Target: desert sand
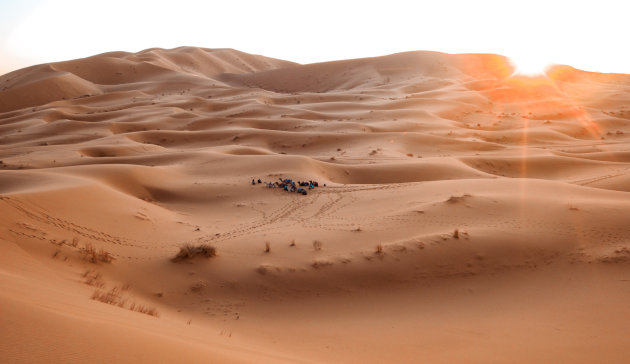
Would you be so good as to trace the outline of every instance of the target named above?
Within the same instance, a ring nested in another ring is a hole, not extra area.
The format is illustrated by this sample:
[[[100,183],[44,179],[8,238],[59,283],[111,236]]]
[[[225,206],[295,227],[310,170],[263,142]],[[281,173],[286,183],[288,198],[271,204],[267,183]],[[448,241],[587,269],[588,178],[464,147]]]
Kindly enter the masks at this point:
[[[0,362],[343,363],[625,363],[630,353],[630,75],[593,73],[556,65],[543,77],[516,76],[506,57],[486,54],[447,54],[423,51],[305,65],[227,49],[178,48],[170,50],[150,49],[137,53],[114,52],[77,60],[33,66],[0,77]],[[259,178],[266,182],[286,178],[320,182],[305,196],[250,183]],[[217,255],[172,261],[183,245],[214,247]]]

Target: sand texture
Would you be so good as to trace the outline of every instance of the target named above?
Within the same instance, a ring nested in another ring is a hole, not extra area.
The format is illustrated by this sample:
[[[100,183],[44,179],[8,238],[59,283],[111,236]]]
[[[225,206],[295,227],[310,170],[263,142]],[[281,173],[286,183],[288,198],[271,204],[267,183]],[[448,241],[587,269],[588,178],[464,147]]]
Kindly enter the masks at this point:
[[[628,363],[630,350],[630,75],[590,73],[556,65],[545,78],[516,77],[504,56],[418,52],[305,65],[231,50],[183,47],[170,50],[151,49],[136,53],[114,52],[77,60],[34,66],[0,76],[0,363],[72,362],[111,363],[169,362],[190,363]],[[287,178],[318,181],[320,186],[301,195],[250,183],[253,178],[267,182]],[[192,256],[172,261],[186,243]]]

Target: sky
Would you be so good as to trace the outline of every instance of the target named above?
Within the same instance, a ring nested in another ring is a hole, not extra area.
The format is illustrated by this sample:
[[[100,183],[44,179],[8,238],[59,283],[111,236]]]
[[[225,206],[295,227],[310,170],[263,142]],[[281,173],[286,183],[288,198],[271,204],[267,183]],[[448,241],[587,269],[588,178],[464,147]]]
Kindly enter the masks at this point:
[[[309,63],[384,55],[403,51],[428,50],[450,53],[496,53],[510,57],[522,73],[536,73],[549,64],[566,64],[585,70],[603,72],[630,73],[630,49],[626,41],[630,11],[630,1],[619,0],[579,1],[530,0],[520,1],[469,0],[465,1],[433,0],[429,1],[279,0],[168,1],[156,0],[0,0],[0,74],[31,65],[85,57],[111,51],[135,52],[152,47],[171,48],[182,46],[196,46],[208,48],[232,48],[247,52],[303,63]]]

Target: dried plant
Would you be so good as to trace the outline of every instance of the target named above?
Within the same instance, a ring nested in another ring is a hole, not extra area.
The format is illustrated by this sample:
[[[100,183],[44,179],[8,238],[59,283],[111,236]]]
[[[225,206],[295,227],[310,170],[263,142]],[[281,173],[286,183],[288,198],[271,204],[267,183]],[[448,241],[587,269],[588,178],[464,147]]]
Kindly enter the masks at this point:
[[[313,247],[315,251],[319,251],[322,250],[323,243],[322,242],[318,240],[314,240],[313,243]]]
[[[115,258],[108,252],[101,248],[97,251],[92,245],[88,243],[83,247],[79,249],[80,253],[82,254],[84,259],[91,263],[97,263],[101,262],[106,263],[111,263]]]
[[[174,262],[178,262],[192,259],[198,256],[209,258],[214,257],[217,255],[215,247],[208,244],[193,245],[187,243],[180,247],[180,249],[176,256],[171,260]]]

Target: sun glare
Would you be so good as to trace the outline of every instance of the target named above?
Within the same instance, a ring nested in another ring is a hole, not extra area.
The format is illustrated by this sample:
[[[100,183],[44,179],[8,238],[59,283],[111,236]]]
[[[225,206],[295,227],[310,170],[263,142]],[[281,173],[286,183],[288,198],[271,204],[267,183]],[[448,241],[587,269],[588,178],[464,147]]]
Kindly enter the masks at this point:
[[[543,75],[549,65],[549,63],[536,58],[512,57],[511,60],[515,68],[514,75],[533,76]]]

